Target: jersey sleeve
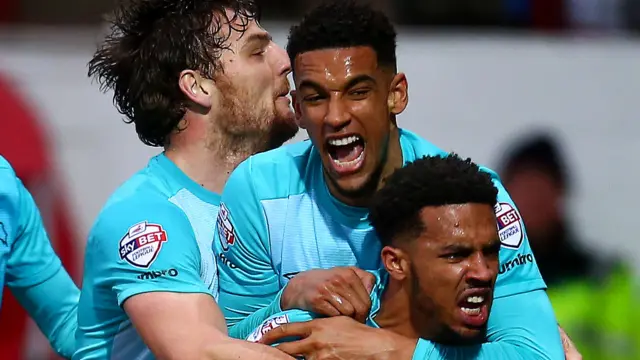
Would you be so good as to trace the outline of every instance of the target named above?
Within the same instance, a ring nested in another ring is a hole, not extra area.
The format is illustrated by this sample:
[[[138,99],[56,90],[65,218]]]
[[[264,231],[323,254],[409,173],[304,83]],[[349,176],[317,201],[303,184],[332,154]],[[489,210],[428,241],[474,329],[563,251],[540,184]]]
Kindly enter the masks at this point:
[[[247,341],[253,342],[257,342],[262,339],[263,335],[267,333],[267,332],[284,324],[310,321],[317,317],[316,315],[310,312],[297,309],[280,312],[271,316],[265,320],[250,333],[246,338]],[[280,342],[287,342],[297,340],[292,338],[285,338]],[[277,344],[273,344],[273,346],[277,346]]]
[[[495,172],[486,168],[482,170],[489,172],[493,179],[493,183],[498,190],[498,202],[495,207],[498,231],[502,246],[500,252],[500,266],[496,284],[494,297],[497,298],[540,289],[547,289],[540,273],[527,236],[523,220],[516,206]]]
[[[230,336],[243,339],[269,316],[281,311],[280,306],[280,283],[271,261],[268,228],[263,208],[253,183],[250,158],[239,165],[229,178],[223,191],[213,248],[218,262],[220,287],[219,304],[225,316],[229,329]]]
[[[16,178],[17,195],[17,208],[18,222],[15,237],[7,264],[7,285],[20,303],[27,311],[47,338],[56,352],[64,357],[70,357],[75,349],[75,331],[77,327],[76,319],[79,296],[79,290],[61,264],[60,260],[54,251],[44,227],[40,213],[32,197],[21,181]]]
[[[87,251],[87,262],[91,264],[92,279],[102,287],[110,289],[116,294],[118,305],[122,306],[125,300],[139,294],[153,292],[202,293],[216,297],[216,288],[208,288],[200,278],[201,256],[193,230],[187,217],[176,205],[161,197],[139,195],[134,198],[120,201],[107,207],[100,216],[90,235]]]
[[[475,346],[445,346],[422,339],[419,340],[412,360],[455,360],[459,359],[490,360],[564,360],[565,357],[556,320],[549,300],[544,289],[518,294],[494,300],[488,325],[487,343]]]
[[[47,234],[39,211],[31,195],[26,189],[20,180],[16,179],[18,191],[18,199],[17,210],[18,224],[16,228],[15,239],[12,245],[10,256],[7,263],[7,284],[10,288],[34,286],[43,282],[54,275],[62,267],[61,262],[53,250]]]

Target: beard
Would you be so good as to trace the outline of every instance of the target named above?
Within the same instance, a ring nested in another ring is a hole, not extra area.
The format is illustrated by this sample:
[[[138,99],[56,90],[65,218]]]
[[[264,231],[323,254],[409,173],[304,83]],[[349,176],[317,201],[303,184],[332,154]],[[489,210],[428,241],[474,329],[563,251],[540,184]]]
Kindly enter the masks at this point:
[[[262,94],[246,89],[242,89],[235,86],[225,78],[221,76],[218,82],[221,92],[220,106],[216,116],[219,120],[216,127],[221,130],[225,141],[224,147],[234,152],[245,152],[250,155],[277,148],[297,134],[298,128],[293,113],[289,111],[279,111],[274,98],[266,100]]]

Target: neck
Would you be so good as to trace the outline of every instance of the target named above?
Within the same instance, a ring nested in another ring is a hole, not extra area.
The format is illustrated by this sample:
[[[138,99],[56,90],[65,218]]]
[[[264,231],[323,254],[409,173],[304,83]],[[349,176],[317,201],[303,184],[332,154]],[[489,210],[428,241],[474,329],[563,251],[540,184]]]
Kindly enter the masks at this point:
[[[382,328],[403,336],[411,338],[420,338],[420,330],[415,328],[411,315],[411,305],[409,293],[407,288],[403,286],[400,282],[389,279],[388,284],[384,291],[381,301],[380,309],[378,314],[375,318],[376,323]]]
[[[256,149],[252,142],[245,139],[233,139],[220,132],[213,131],[204,126],[197,126],[197,122],[192,122],[188,127],[172,136],[169,146],[165,148],[165,154],[170,159],[191,179],[210,191],[220,194],[232,171],[243,161],[255,153],[265,149]]]
[[[384,184],[384,180],[396,170],[403,166],[403,159],[402,150],[400,142],[400,132],[398,128],[394,127],[389,136],[388,148],[386,152],[386,156],[382,161],[382,165],[371,176],[370,183],[365,186],[357,195],[353,194],[346,195],[337,190],[331,181],[327,181],[331,193],[340,201],[348,205],[356,207],[368,207],[369,203],[375,192],[379,190]]]

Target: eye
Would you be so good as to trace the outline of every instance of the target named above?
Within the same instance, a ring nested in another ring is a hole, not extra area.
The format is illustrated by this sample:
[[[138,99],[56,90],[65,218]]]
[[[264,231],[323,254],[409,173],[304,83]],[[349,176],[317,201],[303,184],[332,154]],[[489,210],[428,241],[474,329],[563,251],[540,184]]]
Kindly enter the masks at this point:
[[[451,253],[442,255],[442,259],[443,258],[451,262],[457,262],[463,259],[464,257],[464,255],[462,253],[458,252],[454,253]]]
[[[256,56],[261,57],[264,55],[265,51],[265,49],[261,49],[257,51],[253,53],[252,52],[252,56]]]
[[[362,99],[366,98],[370,91],[370,89],[357,89],[350,92],[351,97],[357,99]]]
[[[320,95],[308,95],[303,98],[303,101],[307,103],[312,103],[310,104],[316,103],[322,100],[324,98]]]

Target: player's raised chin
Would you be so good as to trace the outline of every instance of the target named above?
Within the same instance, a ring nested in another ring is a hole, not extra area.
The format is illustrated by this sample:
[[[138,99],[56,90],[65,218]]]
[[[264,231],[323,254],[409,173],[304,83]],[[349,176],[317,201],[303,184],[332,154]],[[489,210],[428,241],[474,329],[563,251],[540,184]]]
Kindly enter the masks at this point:
[[[310,138],[321,157],[325,173],[332,193],[348,204],[355,205],[352,200],[376,190],[383,171],[391,152],[400,162],[394,166],[400,166],[402,161],[395,116],[405,109],[407,102],[407,84],[404,74],[395,74],[395,65],[380,64],[376,52],[369,46],[357,46],[348,48],[314,50],[299,54],[294,61],[294,77],[297,90],[294,97],[296,113],[300,126],[307,130]]]

